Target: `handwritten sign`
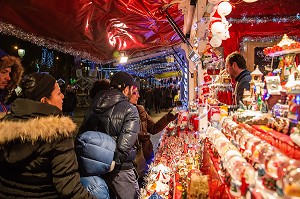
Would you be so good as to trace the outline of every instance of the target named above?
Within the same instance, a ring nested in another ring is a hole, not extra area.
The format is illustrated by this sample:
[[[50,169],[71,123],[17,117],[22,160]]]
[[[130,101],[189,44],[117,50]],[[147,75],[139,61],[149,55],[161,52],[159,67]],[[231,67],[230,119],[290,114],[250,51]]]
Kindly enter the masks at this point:
[[[268,67],[271,67],[271,63],[272,64],[272,68],[273,70],[277,68],[279,63],[279,57],[273,57],[273,65],[272,62],[272,57],[268,56],[267,56],[263,53],[263,49],[266,47],[256,47],[254,50],[254,62],[255,66],[258,65],[260,70],[265,74],[269,71],[265,70],[270,68]]]

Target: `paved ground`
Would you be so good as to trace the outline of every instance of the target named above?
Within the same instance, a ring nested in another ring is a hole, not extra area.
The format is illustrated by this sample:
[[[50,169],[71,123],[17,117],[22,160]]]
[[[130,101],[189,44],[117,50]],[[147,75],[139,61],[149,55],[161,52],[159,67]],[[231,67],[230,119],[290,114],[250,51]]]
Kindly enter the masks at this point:
[[[75,123],[76,123],[78,127],[81,125],[84,115],[87,109],[88,108],[82,107],[84,108],[78,106],[74,113],[74,117],[73,119]],[[152,144],[153,142],[154,149],[156,149],[159,142],[160,136],[161,138],[161,133],[151,136]],[[160,113],[153,113],[150,115],[154,121],[156,121],[162,117],[163,115],[167,113],[167,111],[163,111]]]

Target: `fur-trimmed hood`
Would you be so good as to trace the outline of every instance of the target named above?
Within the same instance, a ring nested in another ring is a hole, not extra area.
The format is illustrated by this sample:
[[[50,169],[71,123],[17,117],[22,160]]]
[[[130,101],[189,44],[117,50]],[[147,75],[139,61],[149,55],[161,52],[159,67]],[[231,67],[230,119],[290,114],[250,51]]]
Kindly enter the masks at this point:
[[[24,71],[23,67],[19,58],[12,56],[7,55],[0,58],[0,69],[7,68],[7,67],[11,67],[11,74],[10,72],[11,79],[8,84],[7,88],[10,89],[14,88],[17,84],[18,85],[22,78],[22,75]]]
[[[16,139],[21,139],[21,140],[34,142],[38,140],[43,140],[49,142],[57,139],[61,137],[69,137],[75,134],[76,125],[69,117],[51,116],[46,117],[40,117],[32,119],[26,120],[14,121],[8,120],[0,122],[0,144],[6,143]]]

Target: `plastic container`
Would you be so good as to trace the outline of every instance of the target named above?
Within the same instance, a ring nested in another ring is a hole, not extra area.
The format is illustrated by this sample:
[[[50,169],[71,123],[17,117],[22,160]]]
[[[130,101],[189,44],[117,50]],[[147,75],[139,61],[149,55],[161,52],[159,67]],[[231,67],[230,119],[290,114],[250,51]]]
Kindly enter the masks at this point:
[[[291,160],[282,163],[279,168],[277,172],[278,176],[278,179],[281,179],[288,173],[292,170],[298,168],[300,168],[300,161],[293,159],[289,159]]]
[[[234,156],[231,156],[230,159],[228,159],[225,163],[224,161],[224,165],[228,172],[232,175],[235,171],[234,169],[239,165],[246,165],[247,161],[242,157],[238,155]]]
[[[246,148],[247,141],[251,138],[252,138],[255,136],[251,134],[244,134],[239,140],[239,145],[242,150],[245,150]]]
[[[267,156],[266,155],[265,162],[265,170],[268,175],[275,179],[278,179],[278,172],[277,172],[279,168],[283,162],[287,162],[291,159],[281,153],[273,153],[275,154],[271,154]]]
[[[241,181],[243,176],[245,178],[247,183],[250,185],[254,185],[255,183],[255,171],[253,167],[248,163],[244,162],[237,162],[239,163],[235,164],[232,170],[232,172],[231,177],[236,180]]]
[[[283,189],[284,195],[293,198],[300,198],[300,168],[295,168],[297,169],[293,169],[284,176],[283,181]]]
[[[265,168],[265,161],[267,157],[279,152],[278,149],[275,148],[269,144],[266,144],[259,149],[258,159],[258,163],[264,168]]]
[[[270,146],[270,145],[262,141],[254,143],[254,146],[253,144],[251,151],[252,149],[252,161],[258,163],[259,163],[259,154],[260,154],[262,149],[266,146]]]

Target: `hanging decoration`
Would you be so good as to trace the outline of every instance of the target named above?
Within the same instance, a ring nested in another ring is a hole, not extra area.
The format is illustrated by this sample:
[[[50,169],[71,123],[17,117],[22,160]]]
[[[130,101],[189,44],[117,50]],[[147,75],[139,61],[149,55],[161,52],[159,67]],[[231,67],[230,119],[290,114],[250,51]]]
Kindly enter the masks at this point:
[[[241,42],[240,45],[240,52],[242,52],[243,53],[247,42],[274,42],[278,41],[283,37],[281,36],[271,36],[267,37],[244,37]],[[299,38],[295,36],[290,36],[290,38],[298,42],[300,42],[300,38]]]
[[[298,13],[298,14],[294,16],[280,17],[245,17],[245,16],[241,18],[237,19],[233,18],[229,18],[228,21],[230,23],[236,23],[234,24],[243,23],[249,23],[256,24],[272,22],[275,23],[282,23],[293,22],[300,21],[300,13]]]
[[[52,51],[50,51],[45,48],[42,49],[42,54],[41,65],[49,66],[47,67],[49,68],[53,66],[54,56],[54,52]]]
[[[218,5],[217,12],[220,14],[218,15],[225,16],[226,16],[230,14],[232,10],[232,6],[229,2],[225,1],[223,1]]]
[[[230,14],[232,10],[232,5],[227,1],[229,0],[216,1],[210,0],[209,2],[217,5],[215,5],[211,14],[210,21],[210,30],[212,35],[209,44],[214,48],[221,46],[222,42],[222,40],[225,40],[229,38],[229,27],[232,25],[226,20],[225,16],[229,15]]]
[[[221,53],[219,48],[211,48],[211,46],[209,45],[207,45],[203,53],[203,55],[201,58],[204,69],[205,68],[209,70],[217,70],[223,68],[224,64],[224,57],[222,53]]]
[[[154,77],[158,79],[161,79],[171,77],[180,77],[182,76],[182,72],[180,71],[169,71],[171,72],[167,72],[159,74],[154,74]]]

